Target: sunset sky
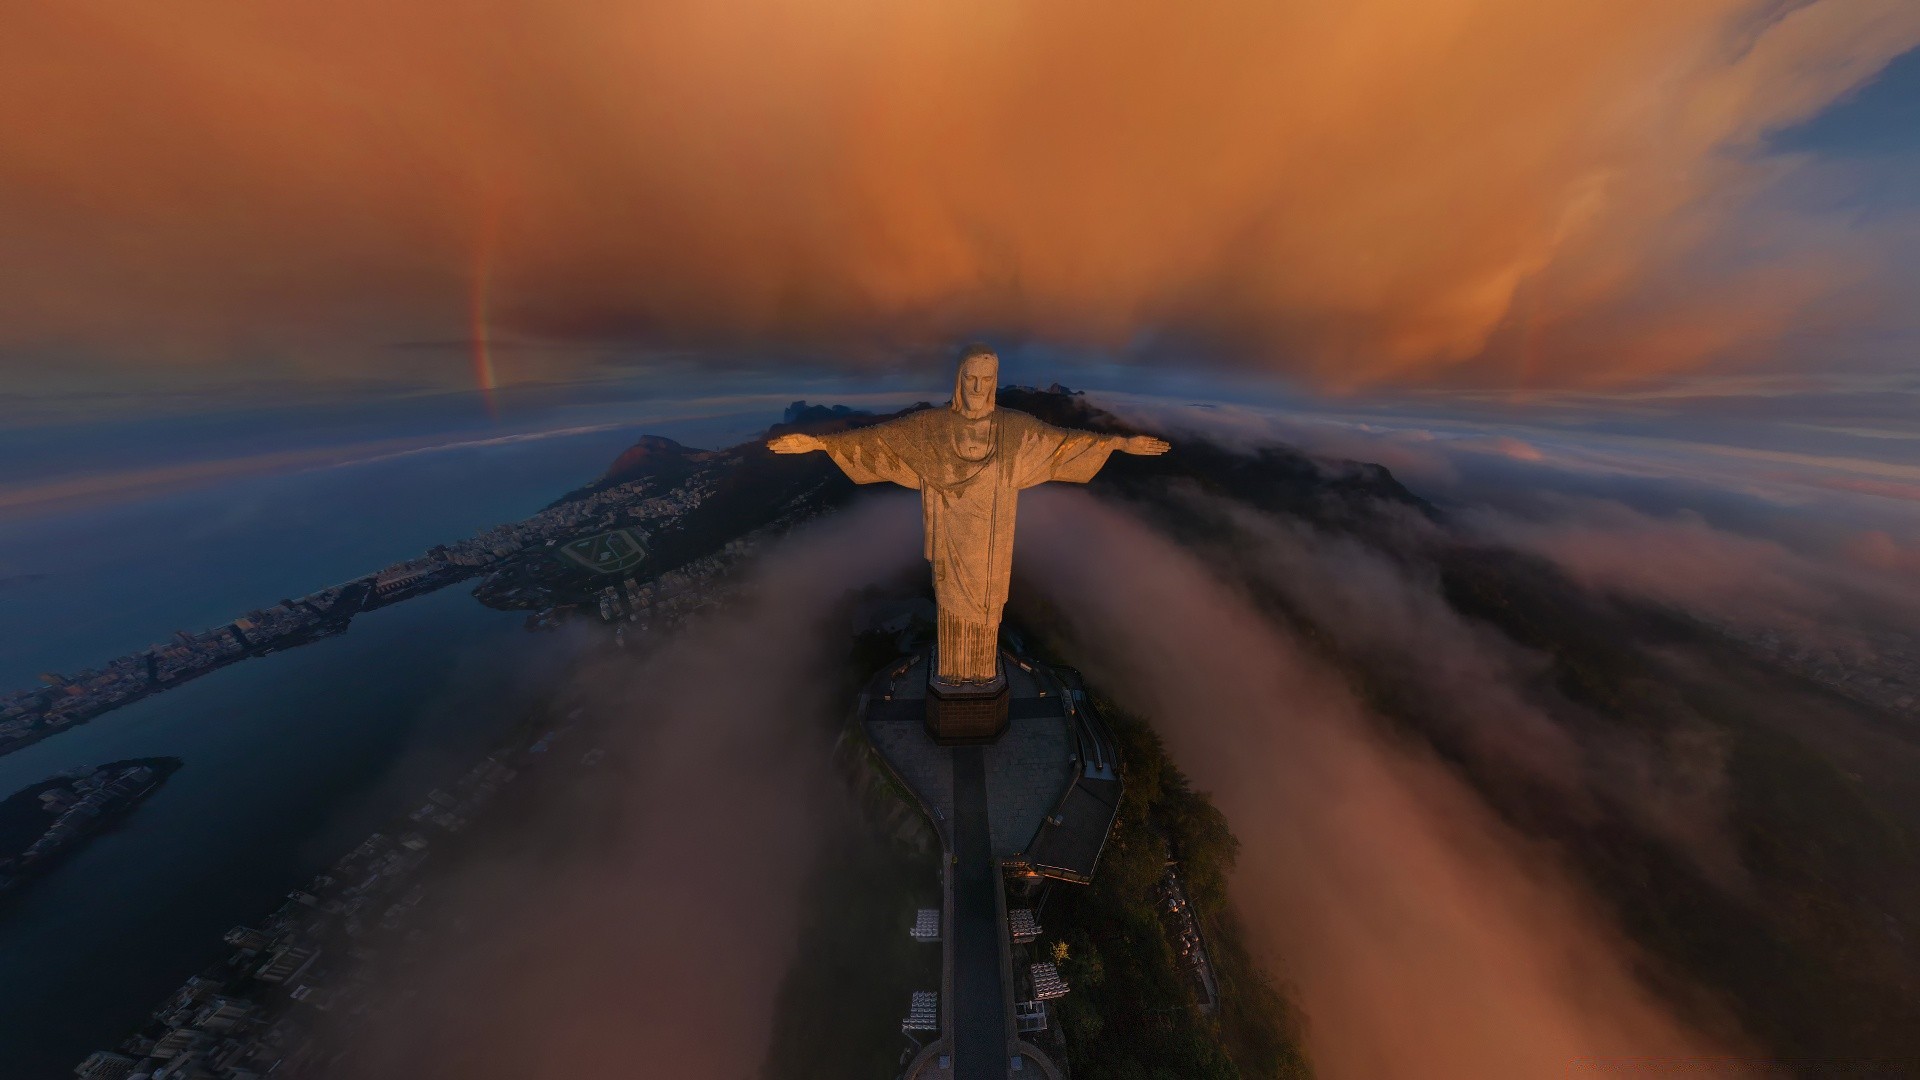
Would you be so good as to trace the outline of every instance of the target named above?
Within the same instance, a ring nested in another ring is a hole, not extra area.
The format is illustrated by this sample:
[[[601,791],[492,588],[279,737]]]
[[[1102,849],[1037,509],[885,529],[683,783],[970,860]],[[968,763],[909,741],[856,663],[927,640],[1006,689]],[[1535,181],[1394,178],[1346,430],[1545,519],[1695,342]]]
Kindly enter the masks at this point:
[[[1905,0],[1702,0],[1544,5],[1523,0],[1367,0],[1357,3],[890,4],[865,0],[618,4],[594,0],[454,0],[398,6],[349,0],[336,4],[39,5],[13,14],[0,48],[0,376],[13,394],[190,386],[210,395],[287,380],[370,389],[566,380],[675,349],[874,367],[969,334],[1091,351],[1145,368],[1250,367],[1343,393],[1380,387],[1627,388],[1703,373],[1910,376],[1920,309],[1920,9]]]
[[[1920,9],[1902,0],[1755,0],[1541,5],[1514,0],[1210,5],[1201,13],[1145,4],[610,3],[474,1],[415,5],[39,7],[15,15],[0,47],[0,442],[11,463],[0,504],[20,510],[430,449],[672,421],[710,441],[743,438],[792,397],[898,404],[933,395],[954,342],[983,336],[1003,349],[1009,378],[1262,411],[1274,434],[1415,470],[1410,447],[1494,464],[1664,471],[1794,500],[1847,497],[1853,516],[1907,518],[1920,488]]]
[[[1001,347],[1010,380],[1085,386],[1169,419],[1386,463],[1427,496],[1472,501],[1543,489],[1692,514],[1837,551],[1888,541],[1899,569],[1920,544],[1920,9],[1906,0],[1752,0],[1544,5],[1518,0],[1208,5],[1202,12],[1150,4],[604,3],[597,0],[464,0],[326,5],[39,6],[14,14],[0,48],[0,510],[30,519],[254,477],[652,429],[711,446],[746,438],[795,397],[892,407],[940,394],[954,343],[981,336]]]

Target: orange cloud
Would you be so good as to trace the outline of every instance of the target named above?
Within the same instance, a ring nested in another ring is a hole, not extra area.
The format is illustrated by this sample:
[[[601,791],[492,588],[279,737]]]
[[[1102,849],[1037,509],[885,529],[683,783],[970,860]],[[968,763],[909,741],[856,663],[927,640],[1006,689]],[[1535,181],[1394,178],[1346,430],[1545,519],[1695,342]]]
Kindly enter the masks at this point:
[[[211,362],[290,355],[318,365],[410,332],[462,336],[474,274],[488,274],[492,317],[525,334],[686,341],[916,342],[978,328],[1111,345],[1151,329],[1198,336],[1338,384],[1466,371],[1522,381],[1613,381],[1684,368],[1770,342],[1872,274],[1872,243],[1778,208],[1791,165],[1757,155],[1764,133],[1818,111],[1920,40],[1920,10],[1904,0],[1640,0],[1583,6],[1511,0],[1362,0],[1348,4],[932,3],[452,0],[413,4],[262,5],[204,0],[182,5],[42,5],[12,14],[0,56],[0,343],[21,351],[54,344]]]

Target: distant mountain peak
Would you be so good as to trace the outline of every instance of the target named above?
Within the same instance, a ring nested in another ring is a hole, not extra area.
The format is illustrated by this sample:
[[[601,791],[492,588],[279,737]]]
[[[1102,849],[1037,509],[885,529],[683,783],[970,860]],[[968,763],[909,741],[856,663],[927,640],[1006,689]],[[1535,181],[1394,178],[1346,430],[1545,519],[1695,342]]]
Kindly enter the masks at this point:
[[[677,464],[693,459],[704,452],[684,445],[663,436],[643,435],[613,461],[602,478],[602,483],[613,484],[651,474],[661,465],[669,462]]]
[[[874,414],[864,410],[857,410],[841,403],[832,406],[811,404],[803,399],[793,402],[785,409],[782,420],[783,424],[807,424],[848,417],[869,416]]]
[[[1005,386],[1001,388],[1002,393],[1010,390],[1033,394],[1048,394],[1064,396],[1084,396],[1084,391],[1074,390],[1057,381],[1044,388],[1021,384]]]
[[[785,410],[781,421],[771,426],[767,433],[768,437],[795,431],[817,434],[826,434],[867,426],[909,412],[932,407],[928,402],[919,402],[897,413],[881,414],[844,405],[820,405],[798,400],[790,404]]]

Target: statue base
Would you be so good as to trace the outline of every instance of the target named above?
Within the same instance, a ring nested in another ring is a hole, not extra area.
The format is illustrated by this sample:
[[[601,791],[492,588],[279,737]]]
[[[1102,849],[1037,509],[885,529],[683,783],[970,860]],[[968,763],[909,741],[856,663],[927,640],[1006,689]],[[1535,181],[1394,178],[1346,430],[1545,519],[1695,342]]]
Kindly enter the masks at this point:
[[[984,744],[993,742],[1007,729],[1009,721],[1009,685],[1003,671],[989,682],[950,682],[930,673],[925,701],[924,729],[935,744],[946,745]]]

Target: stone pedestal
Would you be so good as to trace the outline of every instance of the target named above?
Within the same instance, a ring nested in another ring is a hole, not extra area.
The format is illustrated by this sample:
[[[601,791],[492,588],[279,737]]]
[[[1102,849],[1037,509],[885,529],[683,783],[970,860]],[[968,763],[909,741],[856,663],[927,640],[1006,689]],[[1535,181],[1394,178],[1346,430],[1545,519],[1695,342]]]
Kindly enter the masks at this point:
[[[1009,722],[1009,685],[1003,670],[990,682],[950,682],[930,673],[925,701],[924,727],[929,737],[940,745],[990,744],[1005,731]],[[929,672],[937,670],[937,665],[929,663]]]

